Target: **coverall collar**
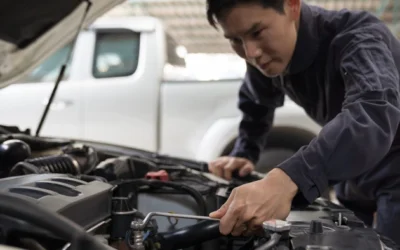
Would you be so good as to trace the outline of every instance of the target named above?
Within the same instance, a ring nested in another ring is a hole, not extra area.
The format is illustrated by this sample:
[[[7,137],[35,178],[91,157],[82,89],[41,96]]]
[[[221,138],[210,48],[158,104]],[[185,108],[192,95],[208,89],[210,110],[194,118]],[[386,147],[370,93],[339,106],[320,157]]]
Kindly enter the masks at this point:
[[[318,28],[312,10],[303,0],[301,3],[301,11],[299,24],[298,35],[294,52],[286,73],[290,75],[299,73],[305,70],[311,65],[315,58],[318,52],[319,45],[319,41]]]

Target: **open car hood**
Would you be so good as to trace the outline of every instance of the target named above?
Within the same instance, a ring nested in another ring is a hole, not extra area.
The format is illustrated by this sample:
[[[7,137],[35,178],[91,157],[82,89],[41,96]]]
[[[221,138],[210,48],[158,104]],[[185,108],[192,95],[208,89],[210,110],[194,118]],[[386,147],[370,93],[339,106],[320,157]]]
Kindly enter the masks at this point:
[[[18,81],[54,52],[68,43],[76,36],[82,20],[88,7],[89,2],[84,0],[20,0],[16,1],[12,0],[2,0],[0,6],[0,88],[6,87],[10,84]],[[89,10],[83,23],[83,27],[90,25],[94,20],[125,0],[91,0],[91,5]]]

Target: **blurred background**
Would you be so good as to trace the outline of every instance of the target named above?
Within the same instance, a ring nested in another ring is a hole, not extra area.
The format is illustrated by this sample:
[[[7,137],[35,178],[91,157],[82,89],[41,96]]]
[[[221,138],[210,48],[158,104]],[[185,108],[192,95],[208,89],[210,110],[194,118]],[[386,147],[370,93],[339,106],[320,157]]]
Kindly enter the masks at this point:
[[[243,62],[231,54],[232,50],[223,37],[221,33],[210,27],[207,21],[205,13],[206,6],[204,0],[131,0],[111,11],[108,15],[112,16],[129,15],[147,15],[156,17],[163,21],[170,34],[180,44],[182,50],[187,52],[186,60],[188,69],[201,78],[207,79],[234,78],[243,74]],[[400,23],[399,21],[400,1],[396,0],[306,0],[307,3],[317,5],[328,9],[337,10],[345,8],[355,10],[365,10],[374,14],[386,22],[389,28],[398,36],[400,35]],[[227,62],[231,63],[235,70],[225,71],[221,71],[218,66]],[[203,69],[207,76],[201,76]],[[202,68],[198,68],[201,63]]]
[[[210,26],[205,15],[206,9],[205,0],[129,0],[118,6],[99,19],[90,27],[81,31],[76,42],[72,41],[61,49],[54,50],[51,57],[37,67],[22,81],[0,90],[0,124],[17,126],[35,133],[62,64],[67,63],[67,69],[43,126],[39,133],[44,136],[66,137],[81,140],[105,142],[165,154],[204,161],[210,161],[231,151],[238,135],[238,127],[241,115],[237,107],[237,96],[245,71],[245,63],[235,55],[221,33]],[[274,120],[274,126],[269,135],[265,149],[257,166],[257,170],[264,172],[288,158],[302,146],[307,144],[320,132],[320,126],[312,121],[305,112],[290,100],[286,98],[284,106],[277,110]],[[369,11],[384,21],[396,36],[400,36],[400,0],[315,0],[307,3],[337,10],[344,8]]]

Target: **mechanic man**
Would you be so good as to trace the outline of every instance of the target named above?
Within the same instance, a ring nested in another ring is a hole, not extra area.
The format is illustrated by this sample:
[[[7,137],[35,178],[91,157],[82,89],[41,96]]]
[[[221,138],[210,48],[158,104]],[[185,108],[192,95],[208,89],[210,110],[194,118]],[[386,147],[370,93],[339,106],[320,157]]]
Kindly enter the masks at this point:
[[[215,27],[219,25],[235,52],[247,61],[247,72],[239,93],[239,107],[244,114],[239,129],[240,135],[231,156],[219,158],[209,164],[210,171],[217,175],[230,179],[233,171],[239,169],[241,176],[253,170],[273,120],[275,108],[283,105],[285,93],[305,110],[323,128],[319,135],[290,158],[271,170],[264,179],[238,187],[231,194],[227,202],[218,210],[209,215],[221,219],[220,228],[221,233],[235,235],[250,234],[267,219],[286,219],[293,204],[309,204],[320,196],[329,186],[334,184],[339,200],[368,225],[372,224],[373,213],[377,211],[377,231],[395,240],[400,244],[400,99],[399,88],[400,44],[385,25],[377,18],[365,12],[332,11],[307,4],[299,0],[208,0],[207,14],[210,24]]]

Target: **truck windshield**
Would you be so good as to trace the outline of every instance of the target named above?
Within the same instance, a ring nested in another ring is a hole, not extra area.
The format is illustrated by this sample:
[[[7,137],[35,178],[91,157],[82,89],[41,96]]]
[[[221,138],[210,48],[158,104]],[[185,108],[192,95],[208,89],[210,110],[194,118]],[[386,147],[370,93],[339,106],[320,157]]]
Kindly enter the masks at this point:
[[[51,82],[55,81],[60,71],[60,67],[64,64],[70,50],[72,49],[73,44],[72,42],[57,51],[53,54],[46,60],[37,67],[28,75],[21,82]],[[66,80],[69,75],[69,63],[68,61],[66,70],[64,76],[62,80]]]

